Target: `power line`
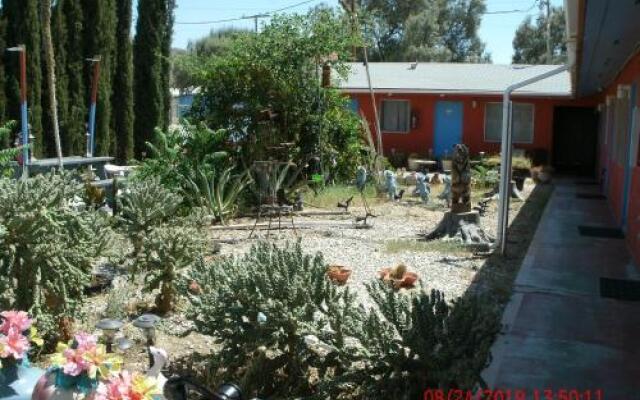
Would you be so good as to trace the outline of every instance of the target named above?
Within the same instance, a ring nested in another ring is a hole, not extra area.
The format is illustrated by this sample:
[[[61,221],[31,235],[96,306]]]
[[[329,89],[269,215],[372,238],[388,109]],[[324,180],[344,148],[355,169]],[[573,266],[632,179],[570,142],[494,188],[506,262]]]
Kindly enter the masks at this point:
[[[491,11],[487,11],[482,14],[486,15],[500,15],[504,14],[523,13],[527,13],[534,9],[537,5],[537,1],[535,1],[532,6],[527,9],[519,9],[509,10]]]
[[[274,14],[278,13],[304,5],[314,2],[316,2],[319,0],[307,0],[288,6],[282,8],[259,14],[234,18],[216,20],[206,21],[175,22],[176,25],[205,25],[223,23],[234,22],[246,20],[268,17]]]

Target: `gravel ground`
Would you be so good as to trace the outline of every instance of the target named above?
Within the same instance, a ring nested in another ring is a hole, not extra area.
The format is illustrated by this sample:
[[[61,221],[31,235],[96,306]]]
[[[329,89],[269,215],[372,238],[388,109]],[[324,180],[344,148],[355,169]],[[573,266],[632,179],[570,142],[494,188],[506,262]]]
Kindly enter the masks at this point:
[[[364,285],[376,279],[381,268],[390,267],[403,263],[418,274],[423,285],[428,289],[437,289],[445,292],[449,300],[462,295],[472,283],[477,272],[487,259],[453,246],[444,246],[436,241],[432,244],[416,243],[417,236],[432,231],[440,221],[446,209],[443,203],[437,199],[437,187],[430,205],[424,207],[415,197],[396,202],[378,202],[371,207],[376,216],[371,229],[354,229],[354,216],[364,215],[364,208],[357,200],[350,210],[350,215],[295,217],[295,223],[306,228],[297,230],[297,236],[292,229],[272,231],[269,240],[283,245],[288,241],[300,240],[307,253],[323,252],[326,263],[346,266],[354,270],[347,285],[358,293],[361,302],[367,305],[371,301]],[[180,310],[162,319],[157,330],[157,344],[168,351],[172,365],[187,368],[196,359],[214,353],[217,347],[214,338],[194,332],[192,323],[185,318],[185,314]],[[115,289],[90,297],[78,318],[78,329],[99,333],[94,327],[99,319],[105,317],[107,309],[122,311],[122,315],[108,315],[127,321],[152,308],[154,294],[142,294],[137,284],[127,284],[125,277],[120,277],[117,286],[124,285],[122,290]],[[255,238],[248,240],[249,230],[226,230],[211,229],[210,234],[211,240],[222,241],[221,255],[241,256],[250,250],[251,246],[259,240],[266,240],[266,230],[258,231]],[[146,369],[147,361],[144,338],[141,332],[128,323],[121,334],[132,340],[133,346],[123,354],[128,369],[143,371]],[[496,205],[493,201],[481,221],[484,230],[494,237],[497,222]],[[510,222],[515,218],[523,203],[512,201]],[[252,224],[256,219],[245,218],[234,220],[230,224]],[[534,186],[528,182],[522,195],[527,199]],[[394,249],[387,248],[391,242]],[[307,208],[311,212],[317,209]]]
[[[411,245],[420,235],[432,231],[440,221],[446,209],[443,203],[432,195],[431,205],[423,206],[414,197],[398,202],[381,203],[371,207],[375,216],[372,229],[353,229],[353,216],[364,215],[364,208],[358,203],[350,209],[351,216],[295,217],[295,223],[302,225],[306,222],[323,221],[322,225],[297,230],[297,236],[292,229],[272,231],[268,240],[280,244],[301,239],[304,250],[309,253],[322,252],[328,264],[350,267],[353,272],[348,284],[359,294],[362,302],[368,304],[370,300],[364,284],[377,278],[379,270],[384,267],[392,267],[402,263],[418,274],[426,289],[437,289],[443,291],[450,298],[459,297],[469,287],[478,269],[486,259],[464,251],[458,251],[453,254],[442,252],[441,246]],[[212,239],[223,241],[240,240],[233,244],[222,244],[222,255],[240,256],[248,251],[257,240],[267,240],[267,230],[260,231],[249,241],[249,230],[215,230],[211,232]],[[495,200],[481,220],[481,225],[487,233],[495,237],[497,216]],[[386,245],[391,241],[401,241],[400,249],[391,252]],[[523,202],[512,202],[511,221],[516,215]],[[252,224],[256,219],[235,220],[233,224]],[[526,199],[531,192],[534,184],[527,184],[523,194]],[[283,225],[291,226],[289,220],[283,218]]]

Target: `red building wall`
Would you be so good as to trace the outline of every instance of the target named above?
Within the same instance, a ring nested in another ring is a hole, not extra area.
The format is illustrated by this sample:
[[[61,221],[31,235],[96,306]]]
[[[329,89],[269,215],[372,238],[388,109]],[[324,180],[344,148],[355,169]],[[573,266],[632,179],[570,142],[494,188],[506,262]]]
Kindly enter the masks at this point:
[[[376,93],[376,99],[379,112],[383,99],[406,100],[410,102],[412,112],[417,118],[417,125],[407,133],[391,133],[383,131],[382,136],[383,147],[385,154],[389,154],[392,149],[407,154],[416,153],[422,156],[428,154],[429,149],[433,148],[434,132],[435,105],[437,101],[459,101],[463,103],[463,142],[469,146],[472,153],[484,152],[489,153],[499,153],[501,144],[493,142],[487,142],[484,137],[485,107],[487,103],[502,102],[502,96],[443,95],[431,94],[382,94]],[[533,143],[527,144],[515,144],[515,148],[530,149],[546,149],[551,156],[553,144],[553,115],[555,106],[579,106],[592,107],[597,104],[597,99],[576,100],[552,98],[526,98],[517,96],[512,101],[534,104],[534,134]],[[370,95],[366,93],[351,93],[350,97],[357,99],[359,108],[369,122],[372,133],[376,132],[374,124],[374,114]]]
[[[627,219],[627,241],[629,245],[636,262],[640,265],[640,156],[635,167],[631,169],[631,182],[628,195],[629,197],[629,207]],[[607,193],[611,209],[617,221],[621,221],[624,203],[624,189],[625,169],[624,165],[614,160],[607,160],[608,182]],[[612,84],[606,90],[602,95],[601,102],[604,103],[607,95],[616,96],[618,85],[628,85],[636,83],[638,88],[636,99],[636,106],[640,106],[640,54],[636,54],[626,65]],[[603,145],[603,153],[608,153],[609,149]],[[630,149],[638,153],[639,149]],[[630,148],[630,142],[625,145]]]

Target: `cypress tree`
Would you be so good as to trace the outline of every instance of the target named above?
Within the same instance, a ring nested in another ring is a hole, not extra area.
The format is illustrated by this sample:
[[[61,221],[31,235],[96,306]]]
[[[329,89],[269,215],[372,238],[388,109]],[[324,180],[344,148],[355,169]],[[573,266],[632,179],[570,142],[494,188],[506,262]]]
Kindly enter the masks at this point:
[[[85,54],[90,56],[101,55],[99,85],[96,120],[95,145],[96,143],[95,155],[115,154],[115,135],[111,135],[111,123],[112,117],[111,100],[113,67],[115,52],[116,20],[116,13],[115,0],[84,0],[85,42]],[[87,64],[86,72],[88,79],[87,88],[90,84],[91,72],[90,65]]]
[[[3,0],[3,12],[7,19],[7,28],[6,45],[11,47],[21,44],[26,45],[27,57],[27,76],[28,90],[29,122],[31,126],[31,132],[35,137],[32,149],[34,156],[41,157],[45,152],[45,143],[42,126],[42,76],[41,53],[41,35],[38,0]],[[8,59],[6,71],[6,88],[8,112],[8,118],[20,120],[19,74],[20,73],[18,57],[12,53],[7,55]],[[47,141],[53,143],[53,137],[47,137]]]
[[[63,154],[69,155],[73,154],[71,146],[72,138],[69,134],[68,128],[69,118],[68,112],[69,110],[68,83],[67,65],[68,61],[66,52],[67,48],[67,33],[66,16],[63,10],[65,4],[68,0],[59,0],[54,8],[52,16],[52,33],[54,46],[56,67],[56,85],[58,108],[58,115]]]
[[[116,154],[118,161],[125,162],[133,158],[134,153],[133,130],[134,126],[133,103],[133,57],[131,37],[132,13],[132,0],[116,0],[117,18],[116,54],[112,97],[113,113],[113,128],[115,132],[117,145]]]
[[[63,0],[60,2],[62,13],[64,14],[66,39],[63,43],[66,57],[65,65],[67,81],[67,119],[65,123],[65,127],[67,140],[62,142],[68,146],[67,154],[85,154],[86,148],[86,122],[88,118],[88,104],[89,100],[87,91],[85,69],[87,55],[82,45],[84,38],[85,28],[83,9],[81,0]]]
[[[5,87],[5,63],[4,56],[0,55],[0,122],[4,122],[6,117],[5,111],[6,105],[6,99],[5,90],[2,89]],[[0,9],[0,49],[4,49],[7,47],[5,39],[6,37],[6,20],[2,11]],[[0,143],[0,148],[9,144],[11,138],[7,137],[3,143]]]
[[[169,84],[167,73],[169,69],[168,62],[170,47],[169,42],[171,34],[169,28],[172,24],[173,0],[138,0],[138,17],[134,42],[134,78],[135,142],[135,152],[138,157],[147,150],[145,142],[153,140],[155,128],[166,129],[170,104],[166,104],[169,97]]]
[[[167,0],[166,9],[166,29],[164,33],[164,38],[162,52],[164,65],[163,66],[163,89],[165,97],[164,110],[164,127],[168,127],[170,122],[170,118],[172,98],[170,88],[171,90],[171,81],[172,71],[171,56],[174,22],[174,10],[176,6],[176,0]]]

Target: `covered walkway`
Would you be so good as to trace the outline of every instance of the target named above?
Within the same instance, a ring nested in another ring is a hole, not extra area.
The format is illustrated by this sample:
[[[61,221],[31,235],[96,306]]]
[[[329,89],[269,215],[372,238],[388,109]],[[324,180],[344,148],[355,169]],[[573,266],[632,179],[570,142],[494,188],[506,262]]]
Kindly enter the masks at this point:
[[[482,376],[491,389],[523,389],[527,391],[553,389],[602,390],[605,400],[629,400],[640,399],[640,301],[626,301],[601,297],[600,278],[640,279],[639,270],[633,265],[625,240],[614,238],[601,238],[581,236],[578,225],[613,226],[613,220],[605,199],[579,198],[583,194],[599,194],[600,187],[571,180],[558,182],[544,213],[516,280],[512,297],[503,316],[503,329],[492,349],[493,360]]]

